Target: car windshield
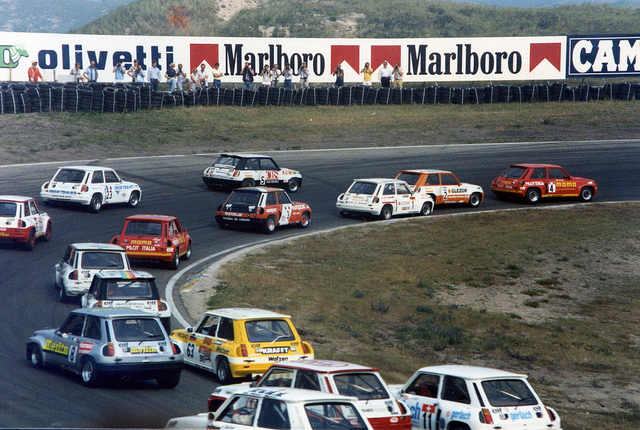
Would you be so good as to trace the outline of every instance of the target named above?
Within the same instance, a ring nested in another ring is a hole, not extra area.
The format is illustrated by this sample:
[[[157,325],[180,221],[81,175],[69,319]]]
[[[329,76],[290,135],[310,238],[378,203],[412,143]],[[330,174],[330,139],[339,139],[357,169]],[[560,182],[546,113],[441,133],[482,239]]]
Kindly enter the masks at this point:
[[[157,320],[153,318],[124,318],[122,319],[115,319],[113,322],[113,329],[116,340],[120,342],[139,342],[164,339],[164,335]]]
[[[356,397],[360,400],[364,400],[385,399],[389,398],[389,394],[378,377],[374,374],[370,373],[350,373],[348,374],[342,374],[334,376],[334,380],[336,384],[339,394],[347,396],[352,396]]]
[[[322,403],[314,403],[305,405],[305,411],[312,429],[317,430],[327,430],[340,429],[344,430],[355,429],[366,429],[367,427],[356,408],[352,404],[333,402],[324,402]]]
[[[56,182],[77,183],[82,183],[85,176],[85,171],[81,170],[73,169],[60,169],[52,181]]]
[[[122,253],[116,252],[103,252],[85,251],[82,256],[82,260],[81,267],[84,269],[99,269],[103,268],[120,269],[124,269],[124,262]]]
[[[0,216],[5,217],[15,217],[17,212],[17,203],[11,202],[0,202]]]
[[[233,192],[226,203],[227,204],[238,205],[257,206],[262,193],[258,191],[248,191],[238,190]]]
[[[143,299],[149,299],[153,300],[158,298],[157,289],[155,288],[154,281],[146,280],[108,280],[105,295],[107,296],[102,299],[109,300],[120,300]]]
[[[268,320],[254,320],[245,322],[246,333],[250,342],[258,343],[282,341],[292,341],[296,339],[287,321],[278,319],[270,319]]]
[[[539,404],[526,383],[520,379],[501,379],[499,380],[490,380],[482,382],[482,386],[485,393],[490,404],[495,407],[533,406]]]
[[[517,179],[521,177],[524,173],[526,169],[522,167],[517,167],[511,166],[504,171],[501,176],[508,179]]]
[[[162,224],[158,222],[140,221],[129,221],[126,228],[125,233],[126,236],[143,236],[162,237]]]
[[[404,172],[399,175],[397,179],[402,180],[406,182],[410,185],[415,185],[417,182],[421,174]]]
[[[349,189],[348,193],[358,194],[362,194],[373,195],[377,187],[377,183],[365,182],[354,182]]]
[[[221,156],[215,161],[214,166],[236,167],[241,159],[237,157]]]

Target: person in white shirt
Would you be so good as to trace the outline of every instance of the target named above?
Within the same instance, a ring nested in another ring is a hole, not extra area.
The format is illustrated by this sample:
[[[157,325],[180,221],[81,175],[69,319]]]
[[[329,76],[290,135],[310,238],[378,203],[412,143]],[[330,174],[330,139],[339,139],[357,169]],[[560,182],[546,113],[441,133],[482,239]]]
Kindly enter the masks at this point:
[[[208,85],[208,75],[206,71],[205,72],[206,64],[202,63],[197,73],[198,73],[198,83],[203,87],[207,87]]]
[[[264,67],[260,74],[260,75],[262,79],[262,85],[265,86],[271,86],[272,76],[269,65],[264,65]]]
[[[383,65],[380,69],[379,72],[379,78],[382,87],[389,87],[391,82],[393,78],[393,69],[389,64],[387,60],[384,60]]]
[[[301,88],[309,88],[308,80],[309,76],[309,71],[307,67],[307,62],[303,63],[299,70],[300,84]]]

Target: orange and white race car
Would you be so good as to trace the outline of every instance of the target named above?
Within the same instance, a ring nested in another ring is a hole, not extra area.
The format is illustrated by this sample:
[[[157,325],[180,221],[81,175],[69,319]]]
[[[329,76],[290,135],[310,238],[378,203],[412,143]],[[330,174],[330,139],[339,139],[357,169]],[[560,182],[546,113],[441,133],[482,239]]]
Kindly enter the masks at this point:
[[[491,188],[498,198],[513,196],[523,198],[533,205],[543,197],[578,197],[585,202],[591,200],[597,192],[597,187],[594,180],[569,175],[561,166],[548,164],[512,164],[498,177],[493,180]]]
[[[481,186],[467,183],[462,183],[451,171],[428,169],[421,169],[419,170],[402,170],[396,177],[396,179],[404,180],[412,187],[414,191],[430,195],[436,204],[464,203],[476,208],[481,203],[484,197],[484,192]]]
[[[273,233],[277,226],[296,224],[303,228],[307,227],[311,219],[311,209],[306,203],[294,202],[284,190],[264,187],[243,188],[233,191],[225,202],[217,209],[215,217],[216,221],[221,228],[227,228],[233,225],[261,228],[265,233]]]
[[[40,238],[45,241],[49,241],[52,234],[52,222],[48,214],[40,210],[37,203],[33,198],[20,196],[5,195],[0,197],[0,241],[8,241],[20,243],[27,250],[32,250],[35,244],[36,239]]]

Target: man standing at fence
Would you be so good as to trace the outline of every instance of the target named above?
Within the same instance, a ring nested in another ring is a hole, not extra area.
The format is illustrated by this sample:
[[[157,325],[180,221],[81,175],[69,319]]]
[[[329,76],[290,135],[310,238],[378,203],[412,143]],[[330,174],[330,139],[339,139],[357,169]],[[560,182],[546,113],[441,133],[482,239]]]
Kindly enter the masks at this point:
[[[384,59],[382,68],[379,71],[379,78],[382,87],[389,87],[393,74],[393,69],[389,64],[387,60],[385,60]]]
[[[253,88],[254,77],[256,74],[254,70],[250,67],[249,62],[245,62],[245,63],[244,67],[242,71],[243,83],[243,89],[247,89],[252,90]]]
[[[44,83],[44,79],[39,68],[37,67],[37,63],[35,60],[33,63],[32,61],[32,65],[28,70],[28,78],[29,82],[37,82],[41,79]]]
[[[309,70],[308,70],[306,62],[301,64],[303,65],[299,68],[300,84],[301,88],[309,88],[308,80],[309,76]]]
[[[161,76],[161,74],[160,70],[157,65],[157,61],[153,61],[152,63],[152,67],[148,70],[148,76],[149,82],[151,82],[153,89],[154,93],[158,91],[158,87]]]
[[[91,61],[91,63],[89,67],[84,71],[84,78],[89,82],[97,82],[98,77],[98,73],[95,61]]]
[[[220,65],[216,62],[214,66],[214,68],[212,72],[213,78],[213,84],[214,88],[222,88],[222,84],[221,79],[222,78],[224,74],[220,69]]]

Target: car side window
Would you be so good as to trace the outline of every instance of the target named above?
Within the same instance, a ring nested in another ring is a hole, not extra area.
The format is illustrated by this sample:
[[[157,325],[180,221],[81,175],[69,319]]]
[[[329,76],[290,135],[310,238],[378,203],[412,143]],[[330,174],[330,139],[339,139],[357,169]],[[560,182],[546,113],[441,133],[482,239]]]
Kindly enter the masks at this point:
[[[456,179],[450,174],[441,174],[441,181],[442,185],[458,185],[458,183]]]
[[[112,171],[105,171],[105,182],[108,183],[116,183],[120,182],[120,180],[116,174]]]
[[[321,391],[320,383],[319,382],[317,373],[301,370],[297,372],[294,388],[298,388],[312,390]]]
[[[175,227],[173,222],[169,222],[167,226],[168,232],[168,236],[172,236],[175,235]]]
[[[87,317],[87,321],[84,332],[84,337],[97,340],[101,340],[101,333],[100,318],[93,316]]]
[[[469,394],[465,380],[461,378],[450,376],[445,376],[443,390],[442,395],[442,399],[454,402],[466,404],[470,404],[471,402]]]
[[[210,336],[215,337],[216,333],[219,323],[220,317],[212,315],[207,316],[196,330],[196,332],[202,334]]]
[[[384,187],[383,191],[383,195],[395,195],[395,185],[393,184],[386,184]]]
[[[437,398],[439,383],[439,376],[431,374],[421,374],[414,380],[408,389],[406,393],[413,394],[419,396],[433,398]]]
[[[278,192],[277,195],[279,204],[291,204],[292,202],[288,195],[284,192]]]
[[[289,430],[291,427],[288,414],[287,404],[277,399],[265,398],[262,402],[260,413],[258,419],[257,426],[263,428],[285,430]]]
[[[400,195],[404,195],[411,194],[411,192],[409,188],[405,185],[404,184],[401,184],[397,185],[397,194]]]
[[[274,192],[269,192],[267,195],[266,205],[268,206],[271,205],[275,205],[277,204],[276,193]]]
[[[549,168],[549,179],[568,179],[569,176],[561,169],[557,168]]]
[[[439,174],[435,173],[437,174],[429,174],[425,182],[425,185],[433,186],[441,184],[440,183]]]
[[[278,168],[274,161],[270,159],[262,159],[260,160],[261,170],[278,170]]]
[[[93,174],[91,182],[93,184],[100,184],[104,182],[104,178],[103,173],[102,171],[95,171]]]
[[[85,316],[78,314],[71,314],[67,319],[60,329],[61,332],[64,333],[75,336],[81,336],[84,324]]]
[[[231,401],[222,413],[218,416],[218,420],[222,422],[238,424],[245,426],[253,426],[256,411],[258,404],[258,399],[252,397],[238,396]]]
[[[34,201],[29,201],[29,207],[31,214],[31,215],[35,215],[39,212],[37,207]]]
[[[530,176],[530,179],[546,179],[546,168],[537,168],[533,170]]]
[[[226,318],[220,318],[220,320],[217,337],[219,338],[233,341],[234,337],[233,320]]]
[[[255,158],[254,158],[247,160],[245,164],[245,170],[260,170],[260,163],[259,159]]]
[[[27,217],[31,215],[31,212],[28,204],[24,204],[23,206],[24,208],[24,212],[25,212],[24,216]]]

